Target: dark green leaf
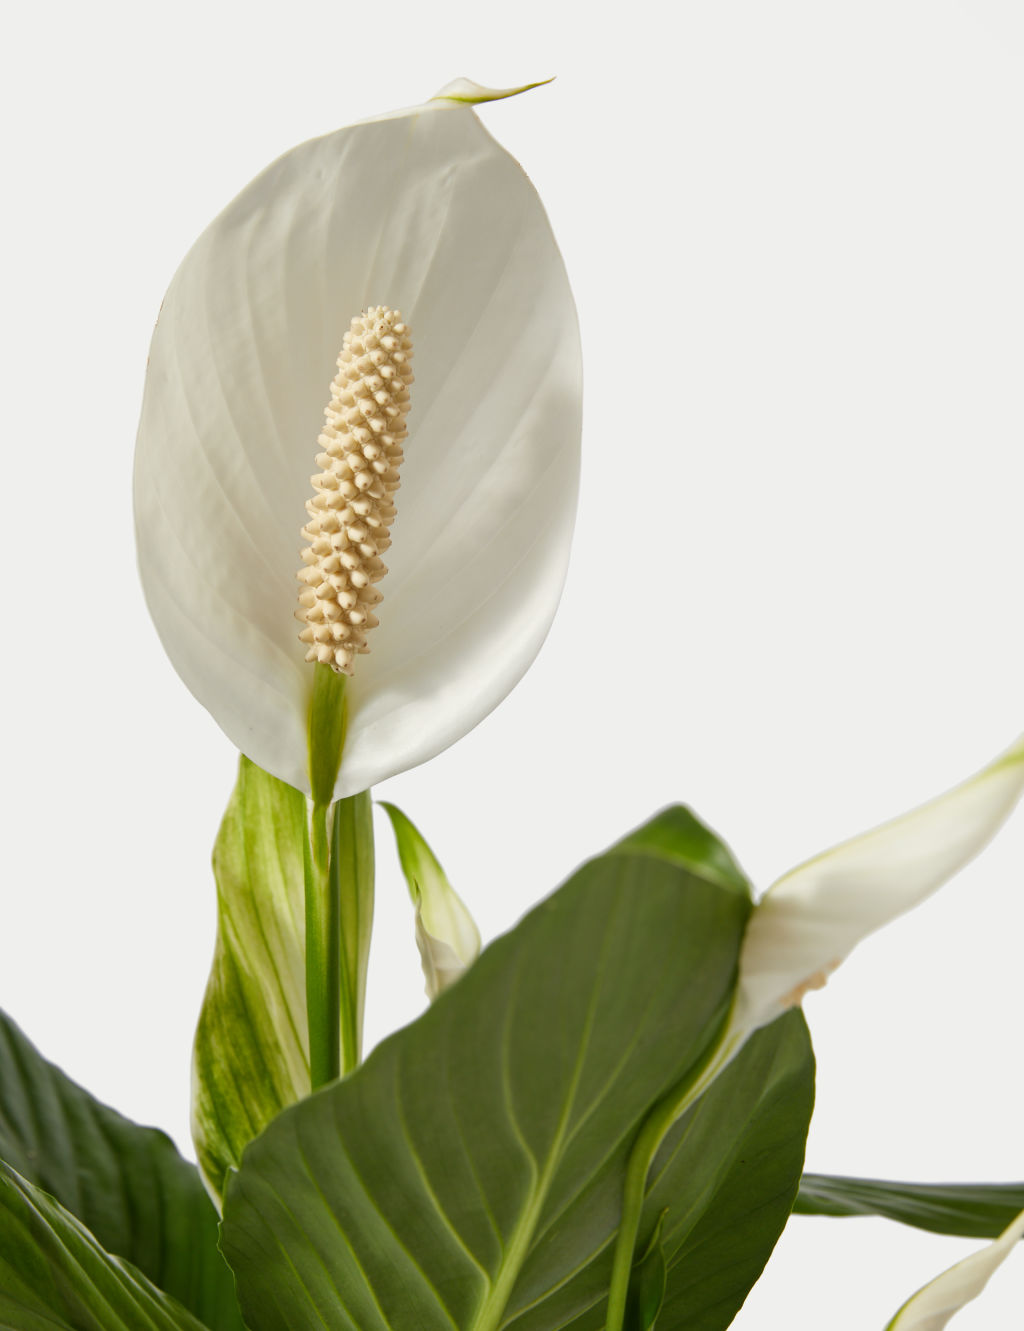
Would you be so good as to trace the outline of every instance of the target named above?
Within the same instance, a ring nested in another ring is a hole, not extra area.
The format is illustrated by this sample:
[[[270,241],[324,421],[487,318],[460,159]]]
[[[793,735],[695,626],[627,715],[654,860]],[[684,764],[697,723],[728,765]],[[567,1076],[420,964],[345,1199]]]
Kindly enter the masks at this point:
[[[812,1174],[805,1174],[793,1212],[800,1214],[848,1217],[868,1215],[880,1216],[936,1233],[979,1238],[997,1238],[1024,1207],[1024,1183],[996,1184],[919,1184]]]
[[[667,1208],[659,1214],[654,1231],[645,1251],[635,1265],[631,1278],[624,1331],[653,1331],[664,1300],[667,1274],[662,1237],[662,1229],[667,1212]]]
[[[795,1011],[755,1034],[704,1094],[670,1129],[652,1164],[638,1250],[644,1251],[663,1211],[667,1211],[660,1238],[666,1266],[666,1289],[658,1325],[669,1330],[717,1331],[728,1326],[760,1274],[788,1218],[798,1184],[813,1101],[813,1055],[802,1014]],[[526,1313],[513,1323],[515,1331],[601,1331],[605,1324],[607,1272],[595,1263],[580,1271],[541,1308]],[[574,1203],[582,1211],[597,1201],[588,1191]]]
[[[798,1187],[814,1096],[814,1060],[803,1014],[796,1009],[755,1034],[704,1095],[671,1130],[654,1163],[647,1208],[651,1220],[663,1206],[671,1206],[662,1235],[668,1271],[665,1300],[659,1324],[669,1329],[686,1326],[687,1331],[719,1331],[731,1324],[747,1293],[760,1275],[788,1219]]]
[[[217,1331],[235,1331],[242,1326],[230,1272],[217,1249],[217,1216],[194,1166],[183,1159],[165,1133],[136,1125],[99,1102],[43,1058],[13,1022],[0,1013],[0,1157],[27,1180],[53,1196],[92,1233],[104,1249],[127,1260]]]
[[[483,955],[415,1024],[384,1042],[355,1074],[286,1111],[250,1146],[227,1192],[223,1247],[237,1275],[243,1310],[256,1331],[357,1328],[361,1331],[495,1331],[499,1327],[601,1326],[593,1292],[606,1290],[629,1147],[652,1105],[701,1060],[728,1010],[748,901],[732,882],[723,888],[720,867],[704,874],[693,855],[658,853],[648,841],[634,850],[621,847],[591,863]],[[747,1191],[746,1156],[736,1158],[732,1120],[720,1134],[693,1128],[688,1138],[719,1157],[703,1174],[704,1208],[691,1195],[657,1202],[680,1210],[673,1235],[697,1235],[716,1184],[744,1192],[747,1211],[763,1207],[763,1174],[787,1212],[801,1167],[787,1161],[785,1187],[759,1160]],[[775,1105],[774,1057],[768,1057],[746,1103]],[[801,1146],[806,1115],[793,1134]]]
[[[685,806],[677,805],[665,809],[611,848],[610,854],[623,851],[631,853],[645,852],[666,860],[728,890],[733,890],[749,900],[751,893],[750,883],[736,862],[729,848]]]
[[[137,1269],[104,1251],[89,1231],[49,1196],[0,1161],[0,1326],[9,1331],[202,1331],[202,1325],[168,1295],[155,1287]]]

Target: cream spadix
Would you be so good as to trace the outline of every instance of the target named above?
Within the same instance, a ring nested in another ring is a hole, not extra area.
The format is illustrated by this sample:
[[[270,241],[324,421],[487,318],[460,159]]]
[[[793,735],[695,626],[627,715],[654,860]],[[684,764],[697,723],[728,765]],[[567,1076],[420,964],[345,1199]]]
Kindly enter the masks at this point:
[[[398,485],[410,396],[412,347],[408,328],[399,313],[381,305],[354,317],[345,336],[319,442],[324,450],[316,459],[321,471],[310,479],[317,495],[305,503],[309,519],[301,534],[309,543],[301,554],[305,565],[297,575],[303,586],[296,615],[306,626],[298,637],[309,646],[305,660],[325,664],[340,673],[352,675],[355,654],[369,652],[365,634],[379,622],[371,609],[383,600],[378,584],[387,571],[381,556],[390,544],[389,531],[397,510],[393,501]]]
[[[292,149],[256,178],[202,234],[171,282],[154,332],[136,454],[135,495],[139,564],[148,606],[173,666],[239,749],[263,769],[308,793],[307,722],[315,675],[294,618],[303,539],[300,533],[328,386],[351,316],[386,302],[416,334],[415,437],[402,471],[400,511],[391,529],[383,605],[360,613],[379,618],[365,655],[357,651],[348,689],[348,733],[334,797],[351,795],[439,753],[480,721],[519,680],[541,645],[561,595],[575,510],[579,457],[581,381],[578,328],[564,267],[539,198],[519,166],[483,129],[471,104],[497,94],[463,84],[428,104],[349,127]]]

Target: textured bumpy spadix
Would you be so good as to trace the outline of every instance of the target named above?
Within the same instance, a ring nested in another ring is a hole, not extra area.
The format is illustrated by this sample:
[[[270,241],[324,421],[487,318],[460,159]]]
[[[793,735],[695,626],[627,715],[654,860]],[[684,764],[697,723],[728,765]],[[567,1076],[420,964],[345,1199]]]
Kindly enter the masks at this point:
[[[310,479],[316,495],[305,504],[310,520],[301,533],[308,543],[302,554],[304,566],[297,576],[303,585],[296,616],[307,625],[298,636],[308,647],[305,660],[329,665],[334,671],[351,675],[355,654],[369,652],[365,633],[379,623],[372,610],[383,598],[377,584],[388,571],[380,555],[390,546],[389,530],[396,513],[393,497],[398,485],[413,375],[409,363],[412,353],[408,329],[399,312],[378,305],[353,318],[340,353],[319,444],[324,451],[315,458],[322,471]]]

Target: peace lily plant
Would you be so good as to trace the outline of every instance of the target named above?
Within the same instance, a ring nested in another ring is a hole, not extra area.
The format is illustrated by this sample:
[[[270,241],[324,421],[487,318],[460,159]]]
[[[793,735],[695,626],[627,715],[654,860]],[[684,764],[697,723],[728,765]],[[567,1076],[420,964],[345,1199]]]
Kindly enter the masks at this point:
[[[813,1058],[799,1003],[870,933],[921,901],[982,850],[1024,792],[1024,740],[950,793],[793,869],[757,900],[728,848],[685,807],[672,806],[592,860],[488,948],[425,838],[404,812],[385,802],[411,899],[430,1008],[362,1060],[361,1030],[375,886],[370,787],[441,752],[496,706],[529,666],[549,627],[564,579],[575,506],[580,444],[580,348],[573,300],[545,212],[522,170],[483,130],[473,106],[526,89],[488,90],[460,79],[425,104],[358,124],[292,149],[254,180],[203,233],[173,278],[152,339],[134,482],[140,571],[151,614],[176,670],[240,751],[239,777],[214,848],[218,941],[194,1048],[194,1167],[158,1132],[132,1125],[47,1064],[11,1021],[0,1023],[0,1325],[6,1328],[419,1331],[639,1331],[728,1327],[792,1213],[873,1214],[995,1241],[912,1297],[889,1325],[907,1331],[940,1327],[979,1290],[1024,1233],[1024,1185],[915,1185],[800,1175],[813,1093]]]

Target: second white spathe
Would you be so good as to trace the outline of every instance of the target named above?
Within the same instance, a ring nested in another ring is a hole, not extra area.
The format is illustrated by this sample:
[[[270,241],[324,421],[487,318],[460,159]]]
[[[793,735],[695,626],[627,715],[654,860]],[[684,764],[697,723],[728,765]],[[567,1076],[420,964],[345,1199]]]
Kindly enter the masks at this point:
[[[984,849],[1024,794],[1024,736],[973,776],[927,803],[816,856],[780,877],[754,905],[740,951],[736,992],[729,1018],[700,1075],[679,1100],[676,1117],[693,1104],[742,1049],[749,1036],[801,1002],[808,991],[822,987],[859,942],[924,901]]]
[[[819,987],[860,941],[917,905],[977,856],[1005,821],[1024,792],[1024,736],[974,776],[923,805],[816,856],[785,874],[765,892],[753,911],[741,951],[739,984],[732,1022],[733,1029],[753,1030],[800,1000],[805,990]]]

